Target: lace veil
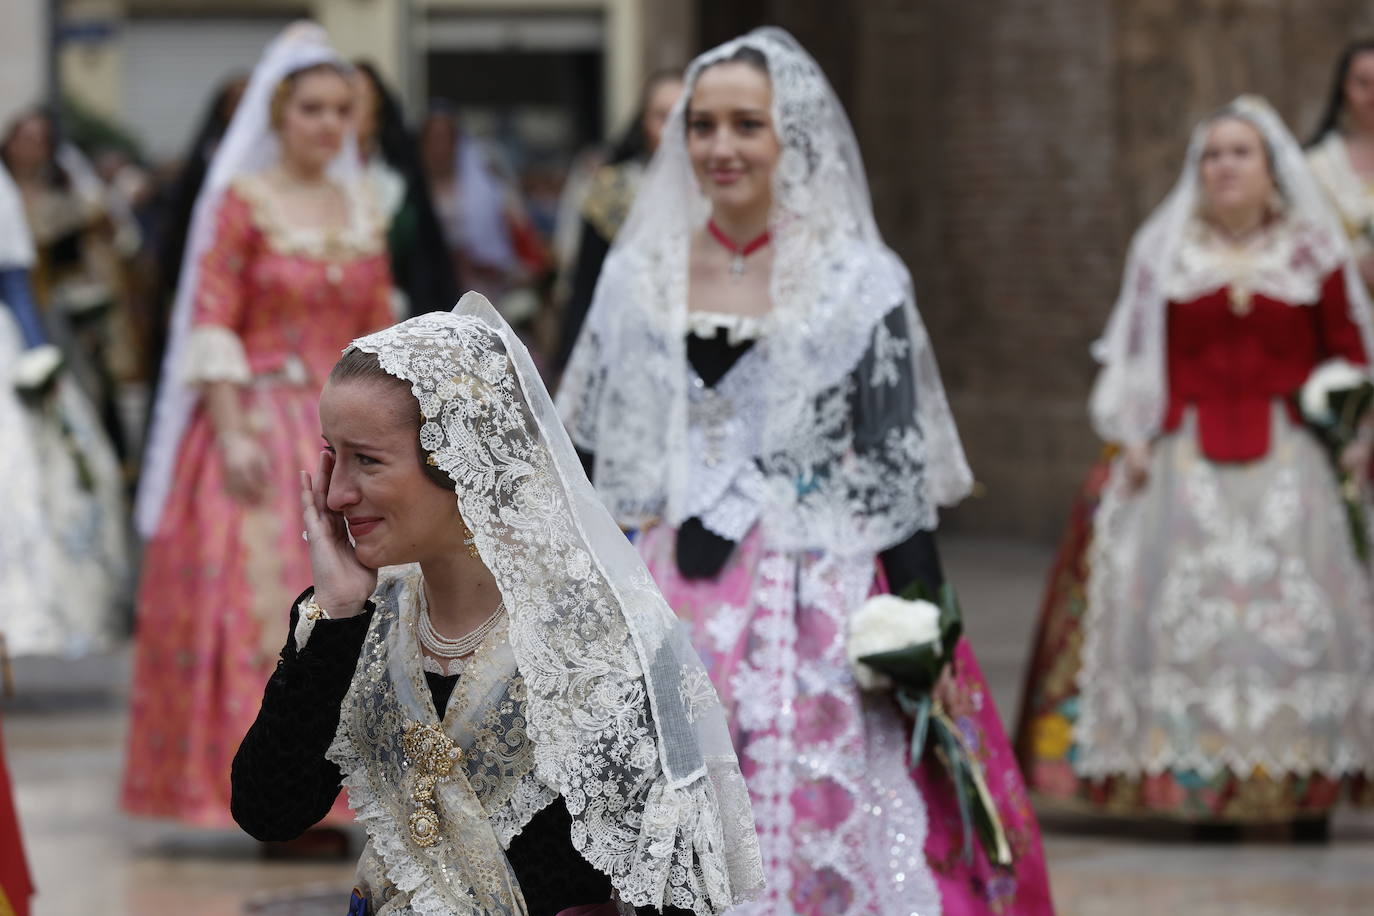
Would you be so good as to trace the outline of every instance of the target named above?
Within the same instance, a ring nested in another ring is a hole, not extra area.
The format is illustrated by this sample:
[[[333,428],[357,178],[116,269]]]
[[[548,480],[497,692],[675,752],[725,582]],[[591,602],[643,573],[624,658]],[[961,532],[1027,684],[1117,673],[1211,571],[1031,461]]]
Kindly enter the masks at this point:
[[[595,454],[596,488],[619,523],[636,527],[661,518],[675,525],[694,515],[721,536],[739,539],[757,522],[784,548],[823,548],[855,553],[881,550],[937,523],[937,508],[954,504],[970,490],[971,478],[906,268],[879,236],[857,142],[841,106],[816,62],[785,31],[765,27],[716,48],[695,59],[686,72],[687,90],[674,108],[627,220],[605,263],[587,320],[562,382],[557,403],[575,442]],[[710,390],[691,371],[686,355],[689,242],[709,216],[709,206],[693,174],[686,146],[685,111],[698,75],[747,46],[765,56],[772,88],[772,117],[783,149],[773,180],[771,310],[763,338]]]
[[[143,464],[135,510],[136,528],[145,539],[154,536],[169,490],[179,446],[199,397],[195,388],[181,381],[182,363],[190,334],[201,258],[212,243],[220,201],[225,191],[238,176],[268,168],[279,160],[279,143],[271,125],[270,102],[278,84],[291,74],[326,62],[347,70],[350,65],[329,46],[326,33],[316,24],[302,21],[288,26],[266,49],[252,75],[221,143],[217,148],[193,210],[182,272],[175,295],[161,384],[152,417],[152,427]],[[362,173],[356,144],[351,135],[330,167],[330,176],[347,184]]]
[[[1305,253],[1315,259],[1322,275],[1339,268],[1343,271],[1352,319],[1360,329],[1367,352],[1374,353],[1374,309],[1353,262],[1340,220],[1315,179],[1298,144],[1271,106],[1258,96],[1241,96],[1199,124],[1192,134],[1182,174],[1171,192],[1135,235],[1130,248],[1122,286],[1104,334],[1093,346],[1093,354],[1102,366],[1090,397],[1090,413],[1096,432],[1106,440],[1128,444],[1145,443],[1160,430],[1167,404],[1166,328],[1167,304],[1186,266],[1185,249],[1201,203],[1199,170],[1207,133],[1218,117],[1237,117],[1255,126],[1266,145],[1290,230],[1299,233]],[[1203,293],[1237,279],[1218,273],[1210,281],[1200,272],[1188,281],[1189,292]],[[1267,281],[1278,285],[1294,272],[1281,265]],[[1265,293],[1266,276],[1250,277],[1253,290]],[[1283,299],[1285,290],[1274,289]]]
[[[673,906],[716,914],[762,888],[762,870],[748,795],[733,752],[719,700],[696,653],[632,547],[597,499],[524,346],[484,298],[469,292],[451,313],[428,313],[354,342],[353,347],[376,355],[386,372],[409,383],[422,412],[421,445],[454,481],[460,509],[509,609],[509,642],[525,691],[536,780],[563,797],[573,818],[572,841],[586,860],[609,875],[621,899],[634,905]],[[506,825],[506,839],[524,823]],[[465,718],[481,722],[481,711]]]

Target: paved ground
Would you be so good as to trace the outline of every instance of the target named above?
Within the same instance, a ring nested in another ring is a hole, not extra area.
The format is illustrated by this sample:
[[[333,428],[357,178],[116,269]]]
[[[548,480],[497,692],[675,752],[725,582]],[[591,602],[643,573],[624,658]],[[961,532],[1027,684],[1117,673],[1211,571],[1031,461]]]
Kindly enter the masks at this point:
[[[127,679],[127,657],[122,654],[73,664],[25,662],[15,666],[20,695],[7,703],[3,726],[30,858],[40,889],[36,916],[100,913],[109,916],[235,916],[244,912],[288,916],[341,913],[352,870],[349,865],[305,866],[262,862],[247,836],[185,830],[124,818],[115,808],[124,732],[123,687]],[[1243,844],[1195,845],[1186,834],[1165,829],[1058,822],[1046,824],[1046,842],[1059,911],[1066,916],[1145,916],[1184,914],[1195,916],[1309,914],[1327,916],[1374,913],[1374,814],[1346,814],[1338,817],[1329,846],[1289,846],[1276,837],[1254,836]],[[979,539],[947,539],[943,545],[949,574],[960,589],[970,634],[1005,718],[1015,715],[1023,668],[1049,554],[1045,546]],[[338,895],[323,907],[273,907],[266,902],[285,893],[300,896],[314,890]]]

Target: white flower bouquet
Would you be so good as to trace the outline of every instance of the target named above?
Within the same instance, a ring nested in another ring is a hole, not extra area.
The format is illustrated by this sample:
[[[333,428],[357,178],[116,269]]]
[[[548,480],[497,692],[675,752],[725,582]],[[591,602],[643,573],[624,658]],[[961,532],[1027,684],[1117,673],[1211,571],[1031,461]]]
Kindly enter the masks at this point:
[[[1325,361],[1315,368],[1297,394],[1296,401],[1304,421],[1326,447],[1341,479],[1342,490],[1356,550],[1361,559],[1367,561],[1369,556],[1368,531],[1358,475],[1344,471],[1340,466],[1341,453],[1361,435],[1361,424],[1374,402],[1374,382],[1366,368],[1357,366],[1343,359],[1337,358]]]
[[[869,599],[849,621],[847,653],[855,679],[862,689],[873,691],[892,690],[901,709],[912,718],[911,763],[915,767],[923,755],[928,737],[934,737],[936,757],[944,763],[954,786],[965,833],[965,861],[972,861],[975,837],[993,864],[1010,865],[1013,859],[1010,846],[981,767],[970,750],[958,724],[941,703],[935,688],[951,663],[962,629],[961,612],[952,587],[946,583],[934,597],[919,583],[903,596],[879,595]]]
[[[36,396],[46,391],[54,381],[63,365],[62,353],[56,346],[49,344],[41,344],[23,352],[15,363],[12,376],[14,388],[23,394]]]

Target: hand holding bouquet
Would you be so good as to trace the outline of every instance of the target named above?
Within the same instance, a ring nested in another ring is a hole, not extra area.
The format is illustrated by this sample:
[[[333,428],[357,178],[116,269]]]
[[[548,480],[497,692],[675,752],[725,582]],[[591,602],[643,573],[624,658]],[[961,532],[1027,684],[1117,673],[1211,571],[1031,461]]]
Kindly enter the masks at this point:
[[[934,598],[919,584],[903,596],[881,595],[870,598],[850,620],[847,652],[856,680],[865,691],[893,690],[900,708],[912,717],[911,762],[915,767],[923,753],[928,738],[934,738],[936,756],[945,764],[954,785],[965,834],[965,859],[972,861],[974,833],[992,863],[1009,867],[1013,859],[1005,831],[978,761],[973,757],[959,728],[940,702],[936,687],[949,666],[962,631],[961,613],[953,589],[947,583]]]
[[[1350,460],[1350,454],[1368,456],[1370,429],[1368,421],[1370,408],[1374,401],[1374,385],[1367,370],[1342,359],[1332,359],[1321,364],[1313,371],[1298,393],[1298,403],[1303,419],[1327,448],[1339,475],[1356,551],[1362,561],[1368,561],[1370,548],[1362,490],[1364,478],[1368,471],[1367,460]]]

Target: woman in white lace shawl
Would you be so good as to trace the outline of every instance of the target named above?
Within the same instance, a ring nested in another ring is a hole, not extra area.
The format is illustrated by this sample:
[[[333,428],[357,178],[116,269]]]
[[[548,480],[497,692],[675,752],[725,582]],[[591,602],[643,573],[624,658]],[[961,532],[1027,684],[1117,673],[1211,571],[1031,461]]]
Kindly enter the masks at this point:
[[[846,621],[873,592],[941,582],[932,537],[939,508],[961,500],[972,483],[906,269],[878,234],[858,147],[844,113],[816,62],[780,29],[762,29],[710,51],[694,61],[627,221],[608,257],[558,398],[574,440],[594,463],[594,483],[619,523],[642,530],[636,543],[668,600],[689,625],[727,708],[759,822],[769,892],[747,912],[819,916],[993,911],[1039,914],[1051,910],[1037,829],[984,681],[967,645],[962,643],[945,701],[978,743],[1019,860],[1008,870],[959,855],[963,835],[952,788],[931,756],[908,772],[906,726],[890,698],[861,695],[844,658]]]
[[[523,345],[484,298],[470,292],[453,312],[424,315],[354,342],[332,372],[319,404],[326,449],[314,479],[303,473],[302,499],[315,583],[295,604],[291,634],[258,716],[233,763],[234,813],[241,825],[261,839],[290,839],[326,813],[343,784],[370,841],[360,863],[356,912],[391,914],[719,913],[760,889],[762,874],[748,799],[718,703],[700,661],[632,548],[599,504]]]
[[[1374,38],[1365,38],[1349,44],[1338,61],[1326,108],[1307,151],[1308,161],[1316,178],[1338,211],[1344,228],[1351,241],[1358,268],[1367,286],[1374,285]]]
[[[1052,586],[1028,691],[1021,749],[1033,789],[1050,798],[1131,814],[1166,816],[1207,825],[1293,820],[1299,833],[1320,833],[1347,780],[1374,768],[1374,628],[1370,568],[1360,560],[1331,460],[1298,418],[1294,395],[1318,363],[1334,356],[1365,365],[1374,340],[1370,304],[1342,230],[1293,138],[1267,102],[1244,96],[1197,125],[1178,183],[1132,241],[1119,298],[1096,354],[1103,364],[1090,403],[1094,426],[1105,440],[1121,444],[1095,511],[1074,521],[1088,526],[1081,559],[1065,554]],[[1367,428],[1339,459],[1349,469],[1368,464],[1374,429]]]

